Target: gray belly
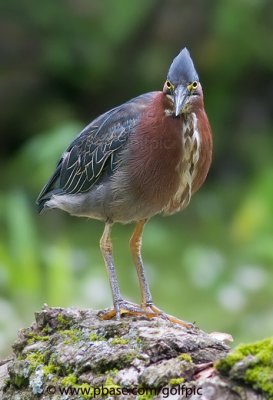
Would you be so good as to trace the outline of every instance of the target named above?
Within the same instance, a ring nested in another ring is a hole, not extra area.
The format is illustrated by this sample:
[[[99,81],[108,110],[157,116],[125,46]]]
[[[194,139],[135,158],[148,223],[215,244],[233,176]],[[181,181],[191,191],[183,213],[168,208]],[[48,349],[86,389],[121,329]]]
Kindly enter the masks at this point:
[[[50,200],[46,203],[46,208],[58,208],[63,210],[74,216],[78,216],[87,217],[104,221],[109,220],[114,222],[127,223],[144,219],[149,219],[154,215],[161,212],[161,209],[156,209],[151,205],[144,202],[139,198],[133,197],[130,188],[126,186],[126,179],[124,179],[125,184],[116,188],[115,181],[107,180],[107,182],[94,186],[89,192],[76,194],[69,194],[53,195]]]

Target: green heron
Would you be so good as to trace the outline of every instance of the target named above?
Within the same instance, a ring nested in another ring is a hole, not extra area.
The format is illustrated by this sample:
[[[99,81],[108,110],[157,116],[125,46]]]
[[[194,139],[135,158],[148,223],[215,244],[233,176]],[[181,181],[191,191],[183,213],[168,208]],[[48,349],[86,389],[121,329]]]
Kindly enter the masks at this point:
[[[39,213],[46,209],[59,208],[73,215],[97,219],[105,222],[105,228],[99,243],[109,278],[113,299],[113,307],[101,313],[101,318],[108,319],[115,317],[119,319],[121,315],[144,315],[150,318],[158,316],[187,327],[192,325],[166,314],[154,306],[145,273],[141,254],[142,234],[145,223],[156,214],[170,215],[183,209],[189,204],[192,194],[198,190],[205,180],[211,163],[212,143],[210,126],[204,107],[202,87],[188,50],[184,48],[174,59],[171,65],[162,91],[156,91],[143,94],[99,116],[83,129],[63,154],[56,167],[55,171],[41,192],[37,200]],[[137,223],[130,241],[130,248],[137,273],[141,291],[141,304],[137,305],[127,301],[122,298],[114,266],[110,233],[114,222],[124,223]]]

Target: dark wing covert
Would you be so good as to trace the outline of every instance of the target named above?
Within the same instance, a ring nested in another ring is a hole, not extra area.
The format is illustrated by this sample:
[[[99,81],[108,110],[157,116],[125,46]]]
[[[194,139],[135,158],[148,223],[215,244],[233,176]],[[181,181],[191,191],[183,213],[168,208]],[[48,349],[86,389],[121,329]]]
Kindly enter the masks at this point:
[[[68,148],[63,154],[57,165],[56,170],[41,192],[37,200],[38,204],[44,203],[54,193],[64,194],[65,193],[74,194],[88,191],[99,180],[107,166],[107,171],[114,172],[119,162],[118,154],[126,143],[129,135],[136,125],[143,109],[150,100],[152,93],[147,93],[129,101],[103,114],[94,120],[85,128],[81,132],[74,140]]]

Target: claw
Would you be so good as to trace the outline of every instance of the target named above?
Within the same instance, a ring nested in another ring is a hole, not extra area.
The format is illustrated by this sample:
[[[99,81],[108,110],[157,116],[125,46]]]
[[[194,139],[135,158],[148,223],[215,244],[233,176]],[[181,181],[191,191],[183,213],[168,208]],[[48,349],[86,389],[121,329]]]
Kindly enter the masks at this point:
[[[152,304],[148,304],[143,306],[144,310],[145,310],[150,313],[151,312],[153,312],[155,316],[157,316],[165,320],[167,320],[173,323],[178,324],[188,329],[190,329],[194,328],[194,324],[191,323],[183,320],[181,320],[171,315],[167,314],[161,310],[157,307]]]

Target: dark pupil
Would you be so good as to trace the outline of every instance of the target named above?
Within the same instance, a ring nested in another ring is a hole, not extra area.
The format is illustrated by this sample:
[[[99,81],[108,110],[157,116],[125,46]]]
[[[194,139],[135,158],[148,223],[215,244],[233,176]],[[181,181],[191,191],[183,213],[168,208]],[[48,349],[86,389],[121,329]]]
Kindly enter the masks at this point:
[[[195,90],[197,87],[197,82],[193,82],[192,86]]]

